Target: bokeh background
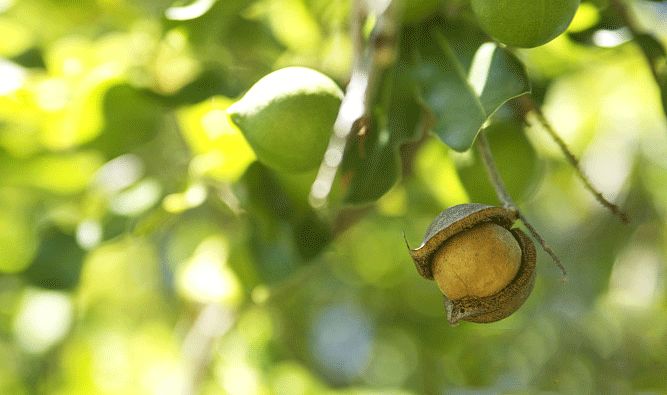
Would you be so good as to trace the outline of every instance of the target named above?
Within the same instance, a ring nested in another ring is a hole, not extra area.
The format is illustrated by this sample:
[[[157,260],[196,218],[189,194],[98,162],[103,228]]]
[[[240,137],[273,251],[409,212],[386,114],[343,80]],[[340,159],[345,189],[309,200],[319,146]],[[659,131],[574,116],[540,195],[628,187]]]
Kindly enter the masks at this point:
[[[632,221],[626,226],[598,205],[544,131],[512,121],[489,131],[492,146],[515,199],[561,257],[570,275],[565,283],[545,253],[539,253],[537,286],[525,306],[509,318],[494,324],[447,326],[437,286],[417,276],[402,237],[417,245],[430,221],[442,208],[469,201],[497,203],[474,153],[456,154],[433,137],[421,144],[407,175],[374,205],[346,208],[335,204],[316,212],[304,198],[315,174],[279,175],[258,164],[240,132],[229,123],[225,109],[263,75],[287,65],[310,66],[329,75],[344,88],[352,62],[349,1],[301,0],[200,0],[190,3],[167,0],[0,0],[0,394],[288,394],[667,393],[667,121],[661,107],[660,93],[643,56],[605,1],[584,2],[569,32],[543,47],[516,52],[526,65],[547,117],[581,160],[581,166],[604,195],[627,210]],[[409,25],[429,19],[471,20],[467,1],[412,1],[404,20]],[[667,5],[663,2],[627,1],[636,23],[662,41],[667,41]]]

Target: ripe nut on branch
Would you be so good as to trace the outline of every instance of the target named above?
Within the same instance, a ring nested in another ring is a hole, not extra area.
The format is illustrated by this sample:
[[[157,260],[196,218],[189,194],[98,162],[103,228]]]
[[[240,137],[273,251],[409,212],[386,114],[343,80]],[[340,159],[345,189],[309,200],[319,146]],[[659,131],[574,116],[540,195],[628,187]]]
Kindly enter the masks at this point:
[[[525,233],[511,227],[518,218],[516,210],[473,203],[450,207],[439,214],[431,224],[421,245],[415,249],[410,249],[410,253],[420,275],[436,282],[443,295],[448,322],[453,325],[462,320],[479,323],[489,323],[508,317],[523,304],[533,289],[535,278],[536,253],[534,245]]]

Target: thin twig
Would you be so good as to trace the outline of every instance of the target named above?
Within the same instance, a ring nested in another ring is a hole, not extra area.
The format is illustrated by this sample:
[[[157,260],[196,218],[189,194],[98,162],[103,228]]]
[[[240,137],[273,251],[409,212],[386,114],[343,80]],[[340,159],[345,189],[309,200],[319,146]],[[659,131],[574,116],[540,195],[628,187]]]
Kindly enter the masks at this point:
[[[486,132],[482,129],[477,138],[477,146],[487,171],[487,173],[499,199],[503,203],[504,207],[517,210],[517,206],[508,192],[496,165],[486,136]]]
[[[618,206],[608,200],[595,188],[590,180],[580,167],[578,158],[572,152],[547,119],[540,107],[529,96],[525,96],[520,99],[520,104],[525,108],[526,112],[533,112],[542,127],[559,147],[561,151],[567,160],[574,169],[577,176],[583,182],[584,186],[595,198],[600,204],[608,209],[611,213],[615,215],[624,223],[629,223],[628,215]]]
[[[183,395],[193,395],[199,392],[198,388],[208,369],[208,365],[211,359],[215,341],[225,335],[237,321],[237,314],[227,307],[213,302],[202,307],[198,315],[185,337],[182,346],[182,352],[186,365],[186,380],[183,389]]]
[[[567,272],[560,259],[555,252],[551,247],[544,239],[541,235],[520,211],[517,210],[518,215],[521,220],[530,232],[538,241],[544,250],[544,251],[548,253],[552,259],[554,263],[561,271],[564,280],[567,278]]]
[[[554,263],[561,271],[564,278],[566,278],[567,273],[559,258],[550,246],[521,212],[518,207],[514,202],[507,190],[504,182],[499,172],[494,159],[484,130],[482,130],[477,137],[476,144],[490,180],[500,201],[502,202],[503,206],[516,212],[518,216],[533,236],[540,244],[544,250],[550,255]]]

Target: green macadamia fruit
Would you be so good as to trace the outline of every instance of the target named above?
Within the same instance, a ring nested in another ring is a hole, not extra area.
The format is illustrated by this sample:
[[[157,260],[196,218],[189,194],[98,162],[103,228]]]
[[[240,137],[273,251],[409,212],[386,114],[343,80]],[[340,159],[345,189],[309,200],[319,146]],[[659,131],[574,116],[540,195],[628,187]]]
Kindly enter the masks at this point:
[[[334,81],[320,72],[305,67],[288,67],[270,73],[253,85],[241,99],[228,108],[228,112],[232,121],[241,131],[254,151],[259,161],[278,171],[292,173],[309,171],[318,167],[325,153],[343,95],[342,91]]]
[[[552,40],[565,31],[572,20],[578,8],[580,0],[471,0],[471,6],[482,28],[491,36],[498,41],[510,46],[529,48],[542,45]]]

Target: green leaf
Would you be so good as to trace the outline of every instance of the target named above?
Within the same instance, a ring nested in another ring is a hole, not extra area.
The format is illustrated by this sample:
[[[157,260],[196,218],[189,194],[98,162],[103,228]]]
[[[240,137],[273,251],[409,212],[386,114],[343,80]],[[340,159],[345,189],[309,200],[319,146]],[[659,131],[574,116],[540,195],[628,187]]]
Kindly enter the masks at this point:
[[[55,226],[42,232],[41,237],[41,241],[37,255],[32,263],[24,273],[25,278],[32,284],[43,288],[52,289],[71,289],[77,286],[83,264],[83,259],[85,255],[85,251],[78,245],[74,237],[63,232]]]
[[[664,63],[667,56],[667,52],[663,46],[656,38],[649,34],[640,34],[635,36],[635,40],[645,55],[650,61],[653,65],[657,67],[661,67],[660,63]]]
[[[113,86],[105,92],[103,101],[104,127],[99,136],[89,143],[88,147],[96,149],[104,153],[107,157],[112,158],[131,151],[155,138],[163,128],[165,110],[156,96],[145,90],[138,89],[124,82]]]
[[[68,153],[42,154],[27,158],[18,158],[0,153],[0,186],[30,187],[40,191],[66,196],[76,194],[86,189],[94,175],[103,162],[98,152],[90,150]]]
[[[436,118],[434,130],[443,142],[455,150],[461,152],[468,150],[472,145],[476,136],[491,115],[503,104],[513,98],[530,92],[530,84],[524,68],[520,61],[507,50],[492,43],[486,43],[478,48],[469,70],[466,72],[445,36],[436,30],[423,31],[414,35],[415,45],[417,49],[415,56],[415,72],[423,100]]]
[[[250,227],[249,238],[250,250],[263,281],[270,283],[279,282],[287,278],[323,250],[332,238],[330,227],[307,203],[305,199],[301,200],[289,195],[277,176],[267,167],[256,162],[250,165],[243,178],[247,198],[242,202],[248,214]]]
[[[39,213],[36,209],[34,193],[14,188],[0,187],[0,279],[3,273],[17,273],[28,267],[36,255],[39,244],[38,223]],[[4,163],[0,162],[0,170]]]
[[[383,87],[379,94],[367,130],[363,136],[354,136],[346,158],[346,170],[351,176],[345,202],[353,204],[361,204],[375,201],[386,193],[397,181],[401,173],[400,145],[418,138],[418,125],[422,112],[422,108],[418,101],[414,83],[410,76],[409,64],[401,59],[393,67],[383,73],[379,86]]]

